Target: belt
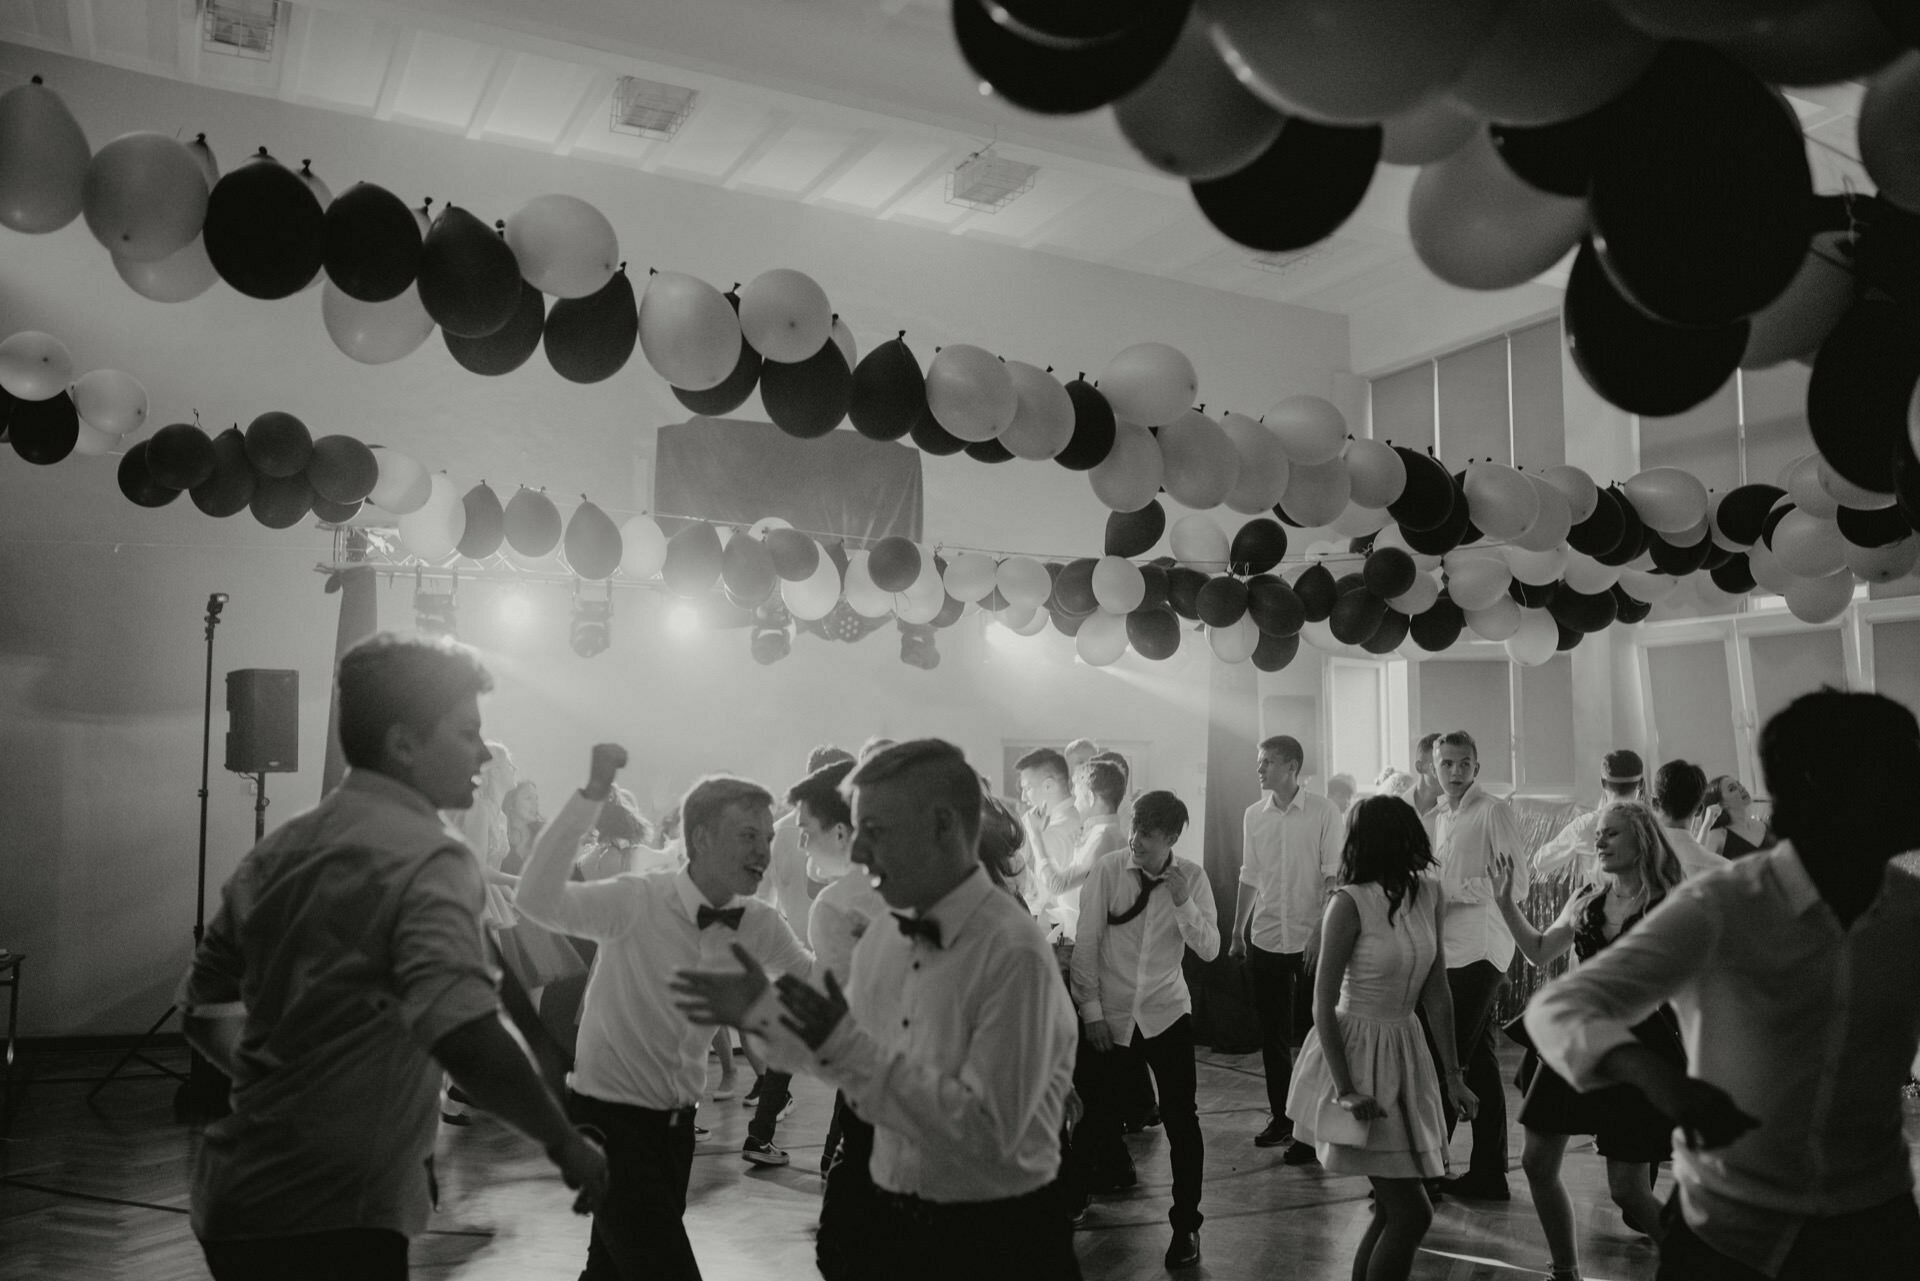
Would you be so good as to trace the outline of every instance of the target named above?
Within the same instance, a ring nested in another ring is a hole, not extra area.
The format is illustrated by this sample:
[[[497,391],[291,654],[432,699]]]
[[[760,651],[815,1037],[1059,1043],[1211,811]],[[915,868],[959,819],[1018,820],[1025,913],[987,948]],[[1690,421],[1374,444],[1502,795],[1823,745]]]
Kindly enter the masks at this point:
[[[1000,1220],[1010,1211],[1029,1207],[1058,1197],[1058,1182],[1016,1197],[976,1202],[934,1202],[913,1194],[892,1192],[875,1187],[873,1193],[876,1208],[900,1220],[916,1224],[948,1223],[975,1220]]]

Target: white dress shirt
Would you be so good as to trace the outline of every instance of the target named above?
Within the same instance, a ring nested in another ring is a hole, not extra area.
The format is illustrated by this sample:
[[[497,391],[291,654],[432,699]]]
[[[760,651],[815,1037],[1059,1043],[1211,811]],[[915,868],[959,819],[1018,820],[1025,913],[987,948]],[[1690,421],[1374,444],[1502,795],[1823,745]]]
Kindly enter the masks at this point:
[[[1592,883],[1598,873],[1598,862],[1594,846],[1601,811],[1594,810],[1578,814],[1533,855],[1531,869],[1534,879],[1567,879],[1575,888]]]
[[[1079,923],[1082,887],[1096,862],[1112,851],[1127,848],[1128,835],[1116,813],[1084,817],[1080,827],[1080,839],[1066,867],[1050,875],[1043,867],[1042,874],[1053,897],[1049,912],[1068,940],[1075,940]]]
[[[756,897],[777,907],[796,936],[805,937],[809,928],[811,898],[809,894],[808,858],[801,844],[798,812],[794,809],[775,822],[771,838],[769,870]]]
[[[520,879],[516,900],[522,914],[559,933],[594,939],[601,944],[585,996],[571,1086],[580,1093],[606,1101],[660,1110],[694,1107],[703,1093],[712,1028],[694,1026],[675,1008],[670,984],[680,968],[737,970],[730,946],[741,943],[771,970],[812,978],[813,960],[775,908],[755,898],[736,898],[721,907],[744,908],[738,931],[716,923],[703,930],[696,923],[698,909],[707,902],[685,870],[624,874],[600,881],[573,884],[566,880],[571,854],[602,808],[575,792],[543,831]]]
[[[1257,893],[1251,920],[1251,939],[1253,946],[1272,953],[1300,953],[1317,930],[1324,909],[1326,879],[1338,876],[1345,837],[1345,820],[1333,802],[1301,787],[1283,809],[1270,792],[1245,811],[1243,822],[1243,860],[1239,880]]]
[[[840,1089],[856,1113],[876,1127],[870,1172],[880,1189],[942,1203],[973,1203],[1018,1197],[1052,1184],[1060,1167],[1059,1136],[1079,1038],[1071,1002],[1045,935],[1012,895],[999,889],[978,869],[924,914],[941,927],[941,945],[905,937],[890,919],[877,920],[855,948],[848,1012],[818,1051],[807,1053],[779,1021],[780,1008],[769,992],[749,1015],[746,1026],[787,1058],[797,1051],[808,1070]]]
[[[1158,1036],[1191,1011],[1191,999],[1181,966],[1189,946],[1202,960],[1211,961],[1218,955],[1220,939],[1213,895],[1205,871],[1189,861],[1183,864],[1192,889],[1185,904],[1176,906],[1167,885],[1156,885],[1140,915],[1122,925],[1110,925],[1107,917],[1123,915],[1136,903],[1142,887],[1130,849],[1108,853],[1095,864],[1082,890],[1087,910],[1073,955],[1071,973],[1073,993],[1082,1023],[1106,1022],[1117,1045],[1131,1044],[1136,1027],[1145,1038]],[[1170,865],[1169,874],[1182,870]]]
[[[1671,825],[1662,818],[1661,823],[1662,830],[1673,848],[1687,879],[1730,865],[1731,860],[1706,848],[1683,826]]]
[[[809,918],[809,943],[816,959],[816,970],[823,973],[829,970],[844,988],[850,980],[852,956],[857,943],[874,920],[887,914],[886,904],[878,891],[872,888],[870,875],[864,867],[854,867],[851,871],[830,882],[812,902]]]
[[[1444,921],[1444,953],[1449,970],[1488,960],[1504,973],[1510,967],[1516,945],[1499,909],[1492,882],[1492,856],[1496,851],[1514,858],[1512,894],[1516,902],[1523,902],[1530,890],[1531,872],[1511,805],[1488,794],[1477,783],[1469,787],[1457,804],[1445,793],[1426,819],[1447,903]]]
[[[1678,1014],[1691,1074],[1722,1089],[1761,1124],[1725,1148],[1696,1152],[1675,1135],[1674,1167],[1686,1221],[1707,1245],[1767,1275],[1777,1275],[1805,1220],[1862,1210],[1910,1193],[1914,1183],[1902,1131],[1902,1089],[1920,1043],[1920,882],[1891,868],[1879,899],[1848,928],[1826,906],[1792,846],[1784,844],[1677,887],[1648,918],[1576,972],[1538,992],[1524,1018],[1542,1059],[1580,1090],[1605,1085],[1598,1066],[1613,1049],[1636,1042],[1629,1029],[1667,1002]]]

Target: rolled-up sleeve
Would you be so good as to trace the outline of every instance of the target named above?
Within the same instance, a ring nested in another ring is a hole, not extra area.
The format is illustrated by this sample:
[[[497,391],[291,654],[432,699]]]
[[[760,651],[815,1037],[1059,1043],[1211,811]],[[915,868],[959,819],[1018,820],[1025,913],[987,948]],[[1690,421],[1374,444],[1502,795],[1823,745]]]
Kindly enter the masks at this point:
[[[406,886],[392,931],[393,969],[402,1018],[420,1045],[430,1048],[443,1036],[466,1023],[497,1012],[500,1007],[486,959],[479,917],[484,899],[483,879],[475,859],[463,849],[447,848],[428,858]]]
[[[222,892],[222,902],[196,949],[189,969],[178,987],[175,1001],[188,1017],[213,1017],[238,1012],[242,994],[243,957],[234,921],[233,884],[231,880]]]

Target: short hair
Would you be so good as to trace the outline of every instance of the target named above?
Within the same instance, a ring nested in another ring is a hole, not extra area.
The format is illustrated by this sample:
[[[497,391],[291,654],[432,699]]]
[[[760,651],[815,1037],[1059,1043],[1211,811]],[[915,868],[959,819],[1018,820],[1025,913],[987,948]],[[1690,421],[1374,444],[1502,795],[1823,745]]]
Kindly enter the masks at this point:
[[[1341,772],[1333,775],[1326,781],[1329,795],[1336,786],[1342,786],[1351,797],[1357,790],[1358,786],[1357,781],[1351,773]]]
[[[1258,746],[1259,752],[1273,755],[1283,762],[1290,762],[1298,768],[1304,766],[1304,750],[1297,738],[1287,735],[1275,735],[1262,740]]]
[[[956,815],[965,844],[976,851],[979,845],[984,797],[981,782],[958,747],[943,740],[928,738],[896,744],[860,761],[844,783],[851,790],[910,779],[916,784],[916,794],[932,805],[949,807]]]
[[[828,744],[820,744],[811,749],[808,756],[806,769],[808,776],[836,762],[854,763],[854,755],[841,748]]]
[[[1477,763],[1478,757],[1477,744],[1471,733],[1465,730],[1456,729],[1438,734],[1432,747],[1435,752],[1442,746],[1465,747],[1473,754],[1473,758]]]
[[[1664,763],[1656,773],[1653,794],[1655,804],[1670,819],[1677,822],[1689,819],[1700,809],[1706,788],[1706,776],[1704,770],[1696,764],[1680,759]]]
[[[865,740],[856,755],[856,761],[862,761],[879,752],[895,745],[896,740],[876,735]]]
[[[1420,759],[1431,759],[1433,748],[1442,735],[1436,731],[1422,735],[1415,745],[1416,761]]]
[[[1102,762],[1110,763],[1118,767],[1124,775],[1130,780],[1131,772],[1130,764],[1124,755],[1116,751],[1110,750],[1103,750],[1092,757],[1089,763]]]
[[[1911,710],[1884,695],[1824,688],[1797,698],[1767,721],[1761,732],[1759,746],[1763,776],[1772,803],[1771,822],[1776,831],[1791,841],[1815,834],[1830,818],[1830,808],[1849,778],[1868,766],[1910,770],[1920,752],[1920,726]],[[1884,820],[1912,826],[1912,809],[1897,802],[1884,806]],[[1911,832],[1894,832],[1902,849],[1914,838]]]
[[[1075,755],[1084,755],[1089,760],[1098,756],[1101,751],[1098,745],[1089,739],[1082,737],[1069,742],[1062,751],[1063,757],[1071,757]]]
[[[1116,812],[1127,790],[1127,779],[1120,767],[1109,761],[1094,760],[1085,767],[1088,790]]]
[[[396,724],[403,725],[425,736],[466,699],[490,692],[493,680],[473,650],[449,638],[406,637],[382,632],[354,646],[340,661],[336,677],[339,741],[346,763],[357,768],[378,769],[384,761],[388,731]]]
[[[811,772],[787,791],[786,800],[791,804],[805,807],[821,825],[829,827],[838,824],[852,826],[851,810],[841,786],[855,767],[855,762],[849,757],[828,764]]]
[[[1188,807],[1174,793],[1164,790],[1155,790],[1144,793],[1135,800],[1132,811],[1132,824],[1137,830],[1162,834],[1170,838],[1177,838],[1190,822]]]
[[[1630,749],[1616,749],[1606,753],[1602,760],[1603,780],[1610,783],[1638,784],[1644,781],[1645,766],[1641,755]]]
[[[1064,784],[1070,782],[1070,773],[1065,757],[1062,753],[1051,748],[1041,747],[1028,752],[1014,763],[1017,771],[1033,770],[1054,775]]]
[[[611,842],[624,840],[637,844],[647,844],[650,835],[649,826],[634,804],[631,797],[616,794],[601,807],[596,824],[596,830],[601,840]]]
[[[1427,831],[1412,806],[1397,796],[1378,796],[1361,799],[1347,815],[1347,836],[1341,859],[1340,883],[1345,884],[1380,883],[1389,902],[1389,924],[1401,903],[1418,901],[1422,871],[1436,865]]]
[[[682,835],[691,856],[693,848],[693,834],[718,822],[729,807],[740,805],[771,808],[773,796],[761,785],[737,776],[715,774],[705,776],[696,781],[684,796],[680,805]]]
[[[1627,819],[1640,851],[1640,869],[1650,902],[1657,902],[1684,879],[1685,873],[1676,853],[1653,811],[1644,802],[1624,800],[1607,805],[1601,812],[1602,821],[1608,814],[1619,813]]]

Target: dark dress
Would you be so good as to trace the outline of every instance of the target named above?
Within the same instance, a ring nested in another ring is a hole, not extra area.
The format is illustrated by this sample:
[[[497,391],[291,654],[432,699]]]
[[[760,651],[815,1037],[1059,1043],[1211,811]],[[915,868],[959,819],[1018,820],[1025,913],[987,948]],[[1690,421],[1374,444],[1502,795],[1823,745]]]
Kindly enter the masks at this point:
[[[1763,825],[1764,831],[1761,842],[1757,844],[1750,842],[1729,826],[1722,827],[1725,834],[1721,853],[1730,860],[1735,859],[1772,848],[1778,842],[1770,826]]]
[[[1672,1122],[1655,1110],[1637,1089],[1623,1084],[1580,1093],[1544,1063],[1529,1043],[1516,1082],[1525,1097],[1519,1116],[1523,1127],[1549,1134],[1594,1135],[1601,1156],[1631,1163],[1659,1163],[1670,1157]],[[1612,942],[1605,934],[1605,892],[1597,885],[1582,891],[1587,900],[1575,921],[1574,953],[1581,962],[1589,960]],[[1684,1069],[1685,1053],[1676,1018],[1669,1006],[1665,1006],[1632,1029],[1639,1041]],[[1625,920],[1616,939],[1632,929],[1650,909],[1643,909]]]

